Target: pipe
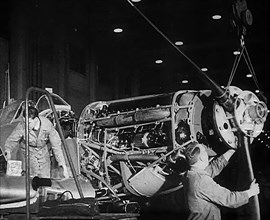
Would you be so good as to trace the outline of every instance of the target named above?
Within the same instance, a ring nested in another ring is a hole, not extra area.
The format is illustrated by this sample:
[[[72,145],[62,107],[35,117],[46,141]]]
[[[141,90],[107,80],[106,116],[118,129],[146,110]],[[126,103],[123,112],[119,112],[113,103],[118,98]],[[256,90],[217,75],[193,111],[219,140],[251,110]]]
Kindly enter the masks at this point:
[[[37,191],[38,188],[42,186],[52,187],[50,186],[52,186],[52,182],[51,179],[47,178],[41,178],[37,176],[35,176],[32,180],[32,186],[33,190]]]
[[[137,154],[128,155],[126,154],[122,155],[124,154],[117,154],[119,155],[114,155],[110,157],[110,160],[113,161],[154,161],[158,159],[160,158],[156,155]]]
[[[26,173],[25,177],[26,185],[26,219],[28,220],[32,219],[30,217],[30,167],[29,148],[29,119],[28,98],[31,89],[28,89],[26,93],[26,98],[25,107],[26,111],[25,130],[25,137],[26,141],[25,146],[25,159]]]
[[[160,120],[170,116],[170,112],[169,108],[164,108],[166,109],[159,108],[161,109],[155,109],[139,110],[135,112],[133,112],[129,114],[121,114],[100,120],[96,121],[96,125],[102,127],[112,127],[130,125],[138,123],[140,123]]]
[[[71,169],[75,183],[79,193],[80,197],[83,198],[83,195],[82,190],[76,175],[76,171],[73,164],[72,159],[68,150],[68,148],[62,131],[55,107],[51,96],[49,92],[45,90],[35,87],[31,87],[27,89],[26,96],[25,106],[26,112],[26,117],[27,119],[25,125],[25,133],[26,141],[25,148],[26,146],[25,152],[26,176],[26,215],[26,219],[30,219],[30,172],[29,145],[29,121],[28,108],[29,96],[30,92],[35,91],[42,92],[40,93],[45,93],[48,98],[51,107],[54,115],[55,117],[56,124],[58,128],[58,132],[63,143],[64,149]]]
[[[73,177],[79,193],[80,197],[82,198],[84,197],[82,191],[82,190],[76,175],[76,171],[73,163],[72,160],[70,153],[69,153],[67,144],[65,140],[59,120],[57,114],[52,98],[49,92],[45,90],[39,88],[33,87],[29,88],[37,91],[45,93],[47,96],[52,110],[54,115],[56,124],[58,128],[58,132],[63,144],[66,155],[72,172]]]

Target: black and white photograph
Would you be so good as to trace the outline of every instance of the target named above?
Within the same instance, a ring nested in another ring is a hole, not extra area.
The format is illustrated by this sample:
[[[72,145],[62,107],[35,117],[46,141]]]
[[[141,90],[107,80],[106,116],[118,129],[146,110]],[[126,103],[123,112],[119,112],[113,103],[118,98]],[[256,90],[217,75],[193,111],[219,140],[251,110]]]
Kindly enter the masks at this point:
[[[269,4],[267,0],[42,0],[1,0],[0,6],[0,220],[41,220],[64,219],[121,220],[268,220],[270,216],[270,145],[269,102],[270,98],[269,73],[270,41]]]

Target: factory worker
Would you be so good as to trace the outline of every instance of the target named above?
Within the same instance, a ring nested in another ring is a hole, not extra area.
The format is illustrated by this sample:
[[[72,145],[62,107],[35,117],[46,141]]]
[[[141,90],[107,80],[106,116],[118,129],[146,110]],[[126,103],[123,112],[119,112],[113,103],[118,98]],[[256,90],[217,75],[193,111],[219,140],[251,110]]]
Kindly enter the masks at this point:
[[[218,175],[227,164],[229,160],[234,153],[236,149],[230,149],[220,156],[210,162],[209,161],[206,147],[202,144],[194,142],[187,147],[185,151],[185,155],[190,168],[187,172],[184,183],[185,187],[185,196],[187,205],[189,209],[189,215],[188,219],[195,219],[199,220],[212,219],[217,220],[221,219],[220,207],[222,206],[232,208],[236,208],[248,203],[249,199],[259,193],[259,185],[253,181],[248,189],[243,191],[231,191],[215,182],[213,178]]]
[[[35,108],[30,106],[28,109],[29,121],[29,147],[30,169],[30,176],[38,176],[44,178],[50,178],[51,166],[49,144],[50,143],[53,153],[58,163],[59,168],[61,169],[64,177],[67,178],[69,177],[61,145],[61,140],[58,133],[51,122],[47,118],[38,115],[38,110]],[[25,133],[25,118],[26,114],[24,110],[23,117],[24,115],[24,120],[19,123],[12,132],[7,139],[4,147],[7,161],[11,159],[11,153],[17,146],[21,147],[22,152],[25,157],[25,140],[26,142]]]

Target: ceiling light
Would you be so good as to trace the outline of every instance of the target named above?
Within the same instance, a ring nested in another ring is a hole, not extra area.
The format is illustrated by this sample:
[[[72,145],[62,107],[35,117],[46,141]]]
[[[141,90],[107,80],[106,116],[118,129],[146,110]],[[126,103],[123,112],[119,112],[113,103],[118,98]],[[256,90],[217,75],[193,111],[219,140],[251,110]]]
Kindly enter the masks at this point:
[[[214,15],[213,14],[212,19],[217,20],[221,19],[221,15]]]
[[[226,87],[222,85],[221,84],[221,88],[225,89],[224,88]]]
[[[119,33],[123,32],[123,29],[121,28],[115,28],[114,31],[115,33]]]
[[[252,77],[252,73],[251,75],[250,73],[246,75],[247,78],[251,78]]]
[[[259,93],[259,90],[255,90],[255,93]]]
[[[234,51],[233,54],[235,55],[239,55],[240,53],[240,51]]]
[[[181,41],[177,41],[176,40],[175,45],[179,46],[183,45],[183,42]]]
[[[182,80],[183,85],[184,84],[187,84],[188,82],[188,80]]]
[[[159,59],[155,61],[156,64],[160,64],[164,62],[163,61]]]
[[[201,70],[205,72],[209,70],[206,68],[201,68]]]
[[[133,2],[140,2],[142,0],[130,0]]]

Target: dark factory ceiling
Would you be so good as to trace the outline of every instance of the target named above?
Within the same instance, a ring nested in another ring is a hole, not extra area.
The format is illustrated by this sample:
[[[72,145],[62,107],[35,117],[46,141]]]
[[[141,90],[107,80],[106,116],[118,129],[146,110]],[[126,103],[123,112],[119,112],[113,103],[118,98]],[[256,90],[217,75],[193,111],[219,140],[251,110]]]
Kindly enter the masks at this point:
[[[139,74],[141,81],[141,87],[145,87],[145,93],[169,92],[182,89],[205,89],[206,87],[198,77],[198,68],[207,68],[206,74],[219,84],[227,86],[236,57],[233,52],[241,49],[240,37],[231,21],[235,17],[232,10],[234,1],[222,0],[142,0],[138,2],[129,0],[67,0],[51,1],[33,0],[32,4],[45,14],[59,17],[72,31],[91,34],[94,41],[100,69],[109,75],[112,68],[120,74]],[[247,29],[244,33],[244,44],[247,50],[261,90],[268,96],[270,91],[267,80],[268,76],[269,40],[269,19],[267,19],[267,0],[247,1],[247,7],[252,15],[252,25],[243,25]],[[239,87],[244,90],[250,90],[254,91],[257,89],[253,79],[245,77],[250,71],[242,56],[231,84]],[[3,24],[1,36],[8,36],[5,32],[7,28]],[[114,33],[114,28],[123,28],[121,33]],[[221,19],[213,20],[212,15],[221,15]],[[175,45],[175,41],[182,41],[183,45],[179,46]],[[164,62],[158,64],[154,63],[159,58]],[[236,27],[242,27],[243,23],[239,22]],[[185,85],[182,80],[189,80]],[[1,22],[7,21],[4,17]],[[237,1],[243,3],[246,1]]]

